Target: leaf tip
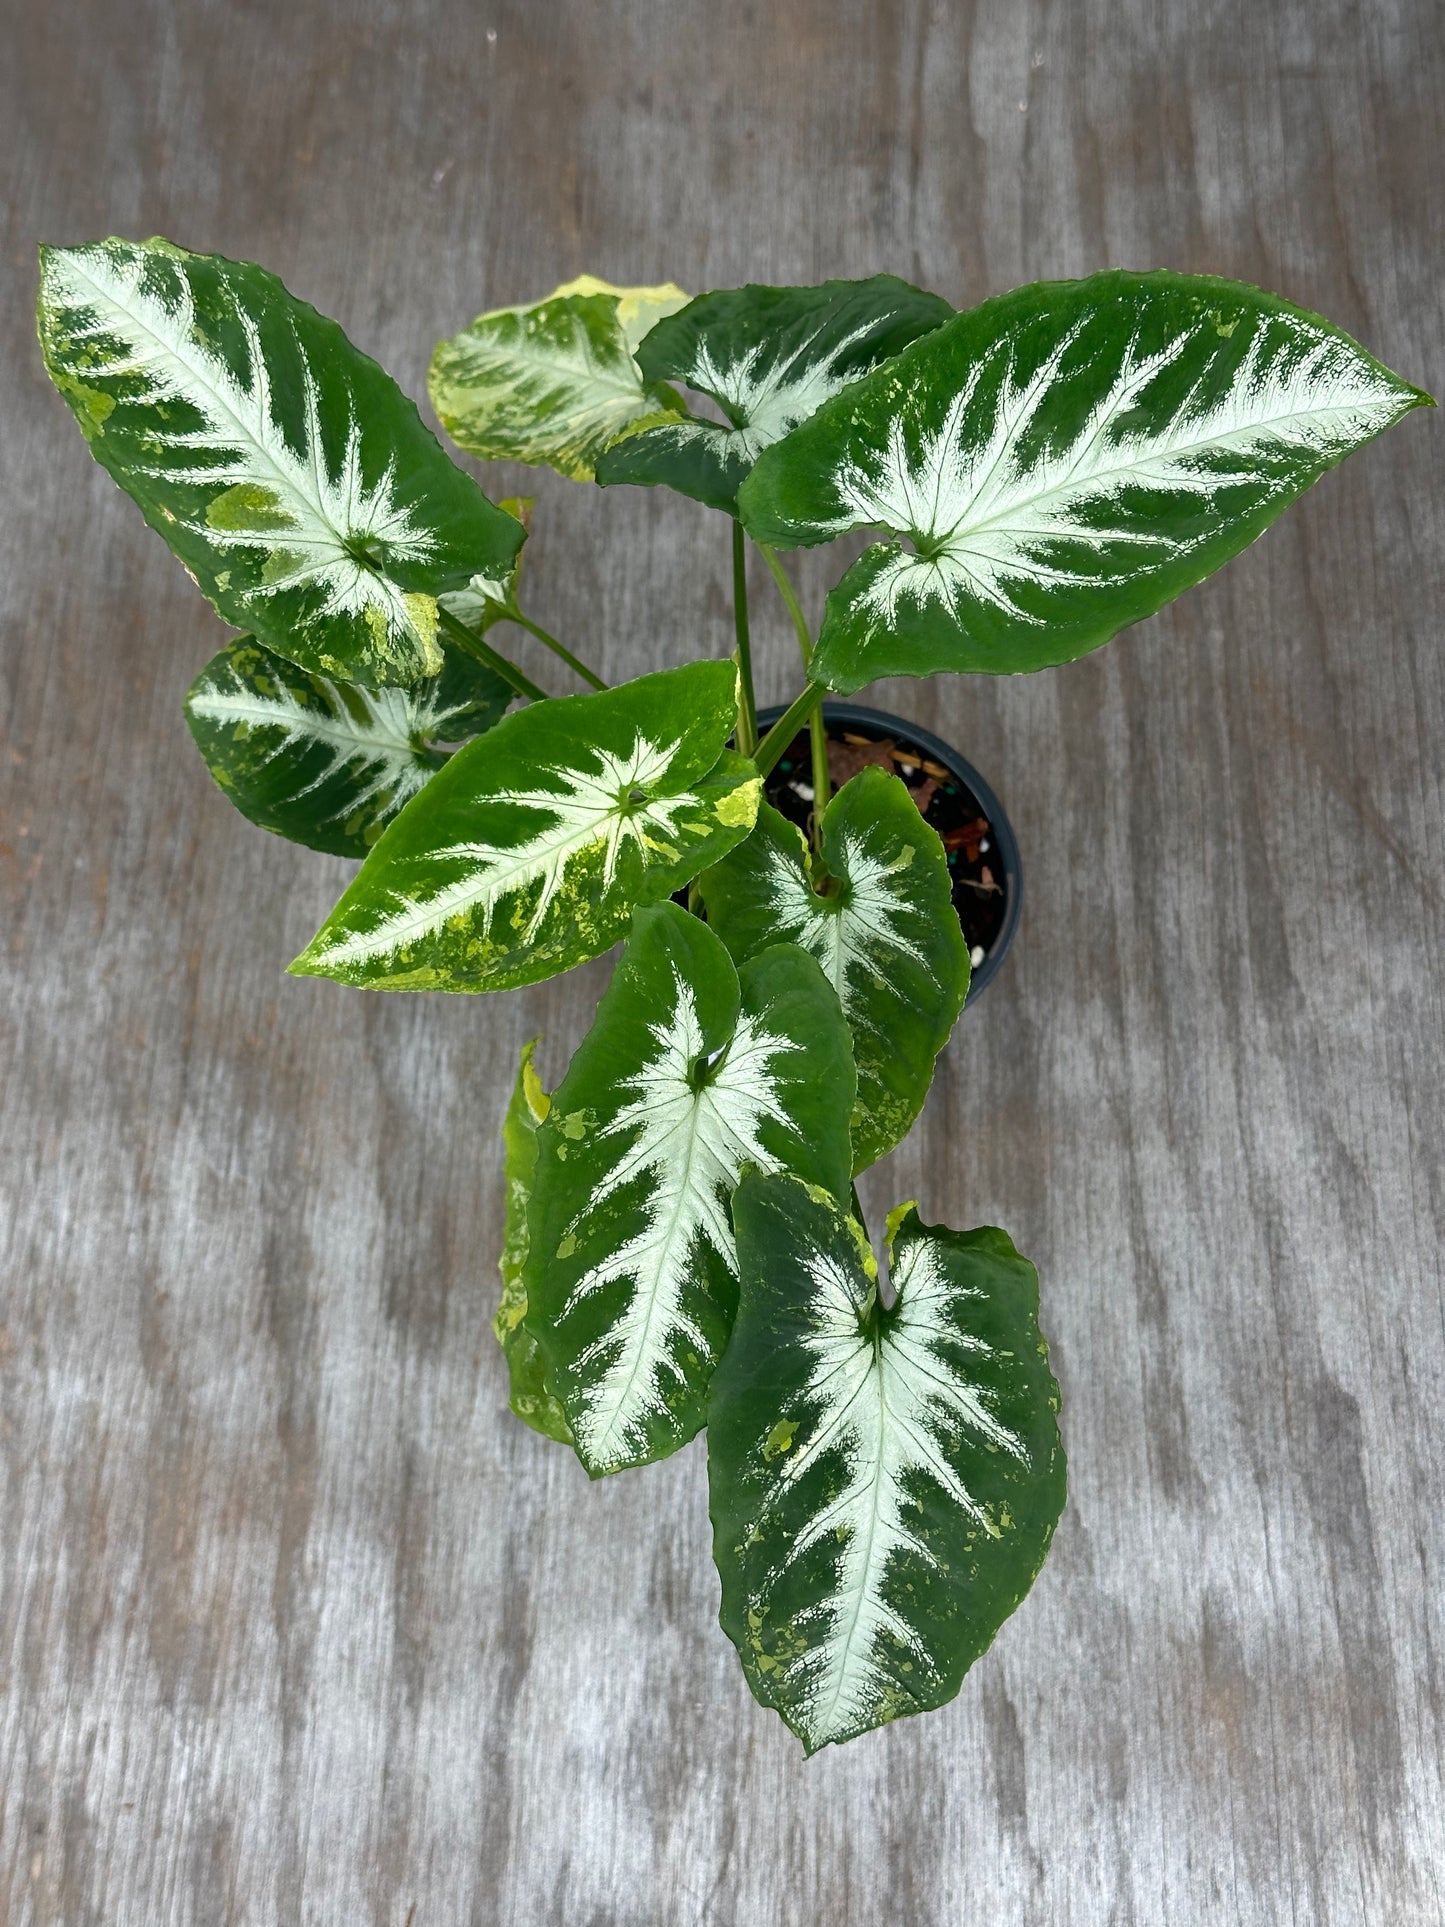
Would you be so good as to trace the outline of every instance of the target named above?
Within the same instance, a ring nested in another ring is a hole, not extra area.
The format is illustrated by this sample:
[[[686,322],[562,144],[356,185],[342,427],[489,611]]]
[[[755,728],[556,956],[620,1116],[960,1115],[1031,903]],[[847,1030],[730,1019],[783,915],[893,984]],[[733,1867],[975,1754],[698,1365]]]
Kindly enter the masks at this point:
[[[328,977],[334,974],[322,964],[317,948],[319,938],[313,940],[292,960],[286,966],[286,974],[302,977],[307,976]]]
[[[896,1236],[911,1214],[916,1215],[918,1211],[918,1200],[903,1201],[888,1212],[885,1221],[885,1247],[891,1253]]]

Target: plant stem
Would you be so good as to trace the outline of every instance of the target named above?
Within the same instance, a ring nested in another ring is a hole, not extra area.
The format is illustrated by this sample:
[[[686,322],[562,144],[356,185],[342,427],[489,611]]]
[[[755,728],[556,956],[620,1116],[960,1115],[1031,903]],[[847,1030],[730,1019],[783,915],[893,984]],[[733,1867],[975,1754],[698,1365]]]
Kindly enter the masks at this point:
[[[815,707],[809,717],[813,787],[812,840],[815,851],[820,847],[822,817],[829,801],[831,786],[828,762],[826,724],[820,708]],[[768,544],[758,543],[759,548],[780,592],[795,627],[805,672],[809,669],[813,646],[809,629],[795,590],[775,551]]]
[[[810,715],[809,722],[814,799],[811,819],[813,835],[812,840],[815,851],[821,848],[823,815],[830,800],[831,788],[825,719],[819,705]]]
[[[812,641],[808,625],[793,586],[776,553],[768,544],[758,543],[758,547],[778,587],[796,630],[805,672],[811,659]]]
[[[744,532],[740,523],[734,518],[732,524],[733,601],[740,688],[736,746],[741,753],[750,756],[757,747],[758,731],[751,659]]]
[[[469,629],[456,617],[439,605],[438,617],[441,628],[457,646],[491,669],[527,700],[547,700],[547,692],[529,679],[519,667],[493,649],[483,638]]]
[[[527,630],[541,641],[595,689],[601,691],[610,686],[575,655],[540,625],[513,606],[508,609],[506,618]]]
[[[790,706],[767,731],[753,756],[753,763],[763,775],[770,772],[801,726],[817,709],[825,693],[822,686],[810,681]]]

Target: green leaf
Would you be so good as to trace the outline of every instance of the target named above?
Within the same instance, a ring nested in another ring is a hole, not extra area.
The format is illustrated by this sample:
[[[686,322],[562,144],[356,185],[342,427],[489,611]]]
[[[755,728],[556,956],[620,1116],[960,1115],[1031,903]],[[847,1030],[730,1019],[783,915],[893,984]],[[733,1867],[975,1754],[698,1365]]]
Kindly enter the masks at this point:
[[[638,364],[649,381],[680,381],[718,401],[727,425],[691,418],[643,428],[609,450],[596,466],[598,483],[663,484],[706,504],[735,514],[737,491],[762,449],[777,441],[841,389],[953,315],[948,303],[887,274],[860,281],[832,281],[813,287],[748,287],[702,295],[651,329],[638,352]]]
[[[849,1178],[848,1118],[855,1081],[839,1002],[813,960],[795,946],[779,945],[736,970],[723,945],[702,923],[670,903],[637,912],[622,961],[539,1131],[526,1278],[528,1326],[542,1348],[548,1385],[565,1409],[581,1460],[594,1477],[665,1456],[690,1440],[704,1422],[707,1381],[725,1344],[737,1298],[737,1269],[727,1200],[745,1163],[767,1171],[789,1169],[842,1196]]]
[[[515,612],[525,550],[519,550],[508,565],[492,574],[475,573],[466,586],[438,597],[439,606],[481,637],[496,623],[507,619]],[[520,522],[525,534],[530,534],[535,497],[501,498],[497,506]]]
[[[365,688],[307,672],[247,636],[231,644],[208,664],[189,690],[184,708],[192,734],[215,781],[249,821],[310,848],[337,855],[364,858],[389,822],[448,759],[436,745],[469,740],[494,726],[513,693],[491,670],[444,644],[442,673],[407,690]]]
[[[962,314],[834,401],[762,457],[741,494],[741,519],[758,540],[778,546],[818,543],[857,526],[878,526],[908,540],[871,545],[832,591],[810,674],[845,693],[883,676],[941,671],[1026,672],[1077,657],[1159,608],[1247,545],[1321,474],[1428,397],[1390,373],[1332,325],[1259,290],[1214,278],[1110,272],[1077,282],[1035,284]]]
[[[533,306],[501,309],[480,315],[464,331],[437,344],[428,377],[433,407],[446,430],[463,449],[479,457],[549,465],[573,480],[591,480],[597,459],[612,440],[645,424],[682,412],[682,402],[668,389],[643,379],[633,355],[639,341],[656,320],[686,303],[687,296],[672,284],[623,289],[591,276],[582,276]]]
[[[1058,1393],[1037,1324],[1038,1276],[999,1229],[956,1232],[922,1225],[912,1204],[889,1215],[893,1308],[879,1304],[875,1260],[859,1227],[831,1198],[786,1176],[746,1175],[733,1200],[742,1290],[733,1338],[712,1382],[707,1428],[714,1554],[722,1579],[721,1624],[738,1649],[753,1695],[779,1713],[809,1753],[894,1719],[945,1704],[1029,1589],[1043,1562],[1065,1498],[1065,1461],[1057,1425]]]
[[[528,1252],[528,1211],[536,1166],[538,1128],[547,1116],[550,1102],[531,1063],[538,1039],[534,1038],[524,1046],[515,1087],[504,1121],[506,1211],[503,1244],[499,1265],[502,1281],[501,1302],[492,1326],[509,1364],[511,1410],[531,1428],[558,1442],[572,1444],[572,1435],[561,1407],[546,1390],[541,1350],[523,1322],[527,1309],[527,1292],[523,1274]]]
[[[890,1150],[906,1135],[926,1099],[938,1053],[947,1041],[968,992],[969,954],[953,905],[946,853],[901,780],[879,768],[868,768],[842,786],[824,812],[821,863],[813,862],[799,830],[764,802],[755,832],[698,880],[709,920],[739,963],[779,940],[799,943],[817,959],[842,1002],[851,1032],[859,1085],[851,1132],[855,1175]]]
[[[523,540],[523,530],[449,461],[409,400],[379,366],[352,346],[338,326],[289,294],[277,278],[256,266],[185,252],[167,242],[111,240],[72,249],[42,248],[38,321],[46,367],[86,433],[92,452],[179,556],[221,616],[304,668],[373,685],[409,685],[441,670],[435,598],[482,571],[503,572]]]
[[[383,835],[354,882],[292,970],[376,989],[494,990],[538,981],[603,952],[626,931],[633,906],[667,897],[747,835],[755,819],[761,780],[750,762],[723,747],[736,722],[736,676],[731,663],[703,662],[651,675],[602,693],[536,702],[508,716],[484,738],[463,747]]]

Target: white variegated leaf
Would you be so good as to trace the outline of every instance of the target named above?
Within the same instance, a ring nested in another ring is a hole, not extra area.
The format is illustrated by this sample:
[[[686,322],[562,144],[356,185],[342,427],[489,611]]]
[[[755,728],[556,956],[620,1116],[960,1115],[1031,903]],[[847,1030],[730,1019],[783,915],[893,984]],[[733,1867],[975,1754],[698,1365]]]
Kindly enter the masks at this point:
[[[1319,475],[1428,397],[1390,373],[1330,324],[1250,287],[1201,277],[1115,273],[1022,289],[959,316],[830,404],[760,459],[739,499],[744,524],[761,541],[782,545],[822,541],[853,527],[880,526],[912,544],[875,543],[833,591],[811,673],[829,687],[850,691],[879,676],[951,670],[1031,670],[1083,654],[1195,583],[1252,540]]]
[[[539,1132],[526,1272],[527,1324],[543,1352],[548,1386],[567,1414],[581,1459],[594,1476],[663,1456],[687,1441],[702,1423],[708,1377],[725,1342],[738,1287],[728,1201],[742,1168],[798,1169],[813,1182],[846,1191],[849,1168],[847,1122],[854,1080],[841,1010],[815,963],[794,946],[776,947],[738,971],[706,925],[669,903],[638,914],[622,962]]]
[[[921,1108],[933,1077],[934,1061],[951,1033],[969,987],[969,955],[952,901],[947,858],[936,831],[925,822],[904,784],[881,769],[867,769],[842,786],[824,813],[820,860],[815,864],[798,829],[764,803],[754,833],[699,879],[709,920],[739,963],[775,941],[798,942],[818,960],[840,998],[852,1035],[859,1090],[852,1125],[854,1172],[860,1172],[903,1139]],[[828,880],[826,895],[816,888],[820,876]]]
[[[734,512],[738,487],[763,449],[781,438],[841,389],[953,315],[948,303],[888,274],[860,281],[833,281],[805,288],[752,286],[702,295],[653,327],[637,353],[643,375],[656,382],[678,381],[715,399],[727,420],[722,424],[690,417],[645,427],[613,446],[596,466],[599,483],[664,484],[715,507]]]
[[[548,464],[572,479],[591,480],[598,457],[611,442],[645,424],[682,413],[681,402],[666,386],[644,379],[633,356],[639,342],[656,320],[682,306],[688,297],[672,284],[623,289],[592,276],[581,276],[534,305],[490,311],[435,347],[429,377],[430,392],[439,420],[460,446],[478,457]]]
[[[1065,1496],[1065,1465],[1057,1427],[1058,1394],[1037,1325],[1037,1276],[1000,1230],[955,1233],[922,1225],[911,1205],[889,1217],[894,1304],[880,1304],[874,1257],[858,1225],[829,1196],[783,1176],[747,1175],[733,1200],[742,1289],[733,1340],[713,1380],[709,1412],[709,1466],[715,1553],[723,1583],[722,1624],[738,1648],[754,1695],[778,1711],[810,1752],[901,1716],[943,1705],[1030,1587],[1042,1563]]]
[[[536,702],[511,714],[482,740],[464,746],[382,836],[358,877],[292,970],[379,989],[495,990],[538,980],[601,953],[626,931],[633,906],[666,897],[744,838],[754,822],[761,782],[751,764],[723,747],[736,721],[736,679],[732,664],[702,661],[593,695]]]
[[[300,666],[370,684],[406,686],[441,669],[436,598],[481,570],[506,571],[523,531],[448,460],[406,396],[344,334],[257,266],[186,253],[168,243],[111,240],[83,247],[43,250],[38,322],[48,370],[86,433],[92,451],[179,555],[220,614]]]
[[[512,691],[486,667],[445,645],[442,673],[407,690],[363,687],[305,671],[248,636],[225,648],[199,675],[185,698],[188,725],[213,778],[250,821],[311,848],[342,856],[365,857],[386,826],[447,760],[443,745],[470,739],[495,725],[511,699]]]

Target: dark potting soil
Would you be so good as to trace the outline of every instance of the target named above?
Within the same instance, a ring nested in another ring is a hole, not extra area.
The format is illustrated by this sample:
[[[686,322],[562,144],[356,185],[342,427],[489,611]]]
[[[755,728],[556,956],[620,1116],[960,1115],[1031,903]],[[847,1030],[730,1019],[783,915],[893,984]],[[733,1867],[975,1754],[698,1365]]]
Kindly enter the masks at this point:
[[[990,951],[1004,926],[1007,907],[1004,872],[995,851],[991,825],[980,801],[961,779],[911,743],[903,729],[894,734],[856,721],[828,721],[830,779],[835,790],[870,763],[897,775],[907,785],[926,822],[939,833],[947,855],[954,903],[976,969]],[[810,738],[806,727],[795,738],[764,781],[767,800],[806,834],[813,796]]]

